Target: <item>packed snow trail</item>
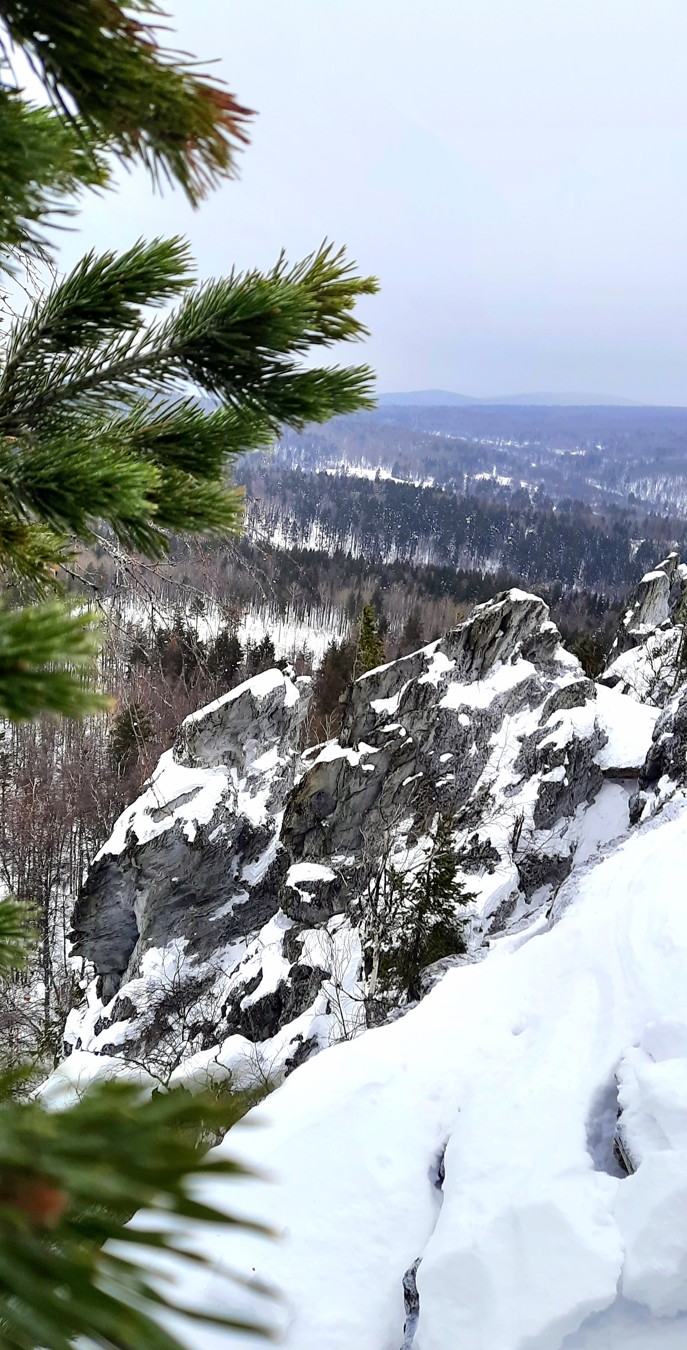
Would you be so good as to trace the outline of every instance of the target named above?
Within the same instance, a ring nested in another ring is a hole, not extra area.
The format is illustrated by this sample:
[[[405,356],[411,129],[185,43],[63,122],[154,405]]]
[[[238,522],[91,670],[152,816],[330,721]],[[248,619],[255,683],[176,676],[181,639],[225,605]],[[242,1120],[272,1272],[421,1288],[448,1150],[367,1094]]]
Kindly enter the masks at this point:
[[[242,1213],[267,1221],[283,1233],[280,1242],[216,1233],[195,1240],[217,1260],[278,1285],[285,1298],[275,1317],[291,1350],[398,1350],[403,1340],[403,1275],[418,1257],[419,1322],[413,1350],[673,1350],[687,1343],[687,1237],[684,1220],[687,1179],[687,907],[683,880],[687,855],[687,804],[681,798],[581,875],[572,876],[558,898],[559,922],[530,940],[504,941],[484,962],[454,970],[406,1017],[322,1054],[302,1067],[248,1121],[264,1127],[234,1129],[224,1147],[247,1158],[270,1179],[247,1181],[240,1194]],[[624,1055],[643,1042],[671,1067],[670,1135],[650,1124],[668,1109],[640,1086],[627,1102],[644,1119],[643,1154],[636,1175],[625,1179],[594,1168],[586,1131],[600,1098],[611,1091]],[[208,1308],[231,1307],[234,1293],[219,1273],[204,1282],[188,1275],[187,1297],[205,1297]],[[185,1339],[196,1350],[225,1345],[221,1333],[194,1329]],[[443,1200],[430,1175],[447,1140]],[[236,1186],[226,1197],[236,1206]]]

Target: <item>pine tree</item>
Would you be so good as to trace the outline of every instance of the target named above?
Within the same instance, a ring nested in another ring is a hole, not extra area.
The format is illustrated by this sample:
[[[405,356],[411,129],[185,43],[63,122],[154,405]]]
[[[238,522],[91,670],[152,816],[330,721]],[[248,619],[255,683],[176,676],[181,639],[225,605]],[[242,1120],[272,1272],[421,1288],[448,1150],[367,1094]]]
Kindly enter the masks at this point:
[[[327,648],[313,681],[313,694],[310,707],[311,739],[318,741],[335,736],[340,730],[343,699],[353,678],[356,658],[356,647],[354,642],[333,640]]]
[[[208,650],[207,665],[209,673],[221,687],[229,688],[240,670],[243,660],[243,650],[239,639],[235,631],[227,627],[223,627],[218,633]]]
[[[354,314],[355,301],[376,289],[375,280],[358,276],[343,252],[327,244],[293,267],[282,256],[269,271],[238,273],[195,287],[188,247],[175,237],[138,243],[122,254],[89,252],[65,279],[57,279],[8,325],[0,350],[0,571],[41,603],[17,613],[0,612],[0,715],[31,717],[44,709],[72,714],[101,706],[84,684],[96,643],[88,613],[69,613],[49,597],[71,536],[90,541],[105,522],[121,545],[157,559],[167,550],[170,531],[235,531],[241,520],[241,493],[227,485],[227,470],[239,453],[268,445],[282,426],[297,427],[369,405],[371,380],[369,368],[304,364],[308,353],[363,336],[366,330]],[[0,21],[13,41],[24,45],[58,106],[54,112],[31,108],[9,84],[9,63],[0,61],[0,196],[0,272],[45,243],[36,230],[80,186],[106,182],[105,146],[125,158],[140,157],[156,176],[176,177],[194,201],[221,174],[231,171],[236,140],[245,139],[245,112],[220,87],[201,80],[156,46],[154,30],[113,1],[0,0]],[[176,309],[150,323],[149,311],[176,301]],[[138,0],[137,13],[152,16],[158,11],[148,0]],[[73,116],[63,111],[68,98],[77,108]]]
[[[385,649],[378,630],[378,623],[373,605],[369,603],[364,606],[361,618],[357,649],[356,668],[356,675],[363,674],[384,663],[386,659]]]
[[[237,273],[196,286],[187,245],[178,238],[139,242],[122,254],[89,252],[70,274],[43,285],[55,218],[74,212],[78,192],[108,185],[112,159],[143,162],[155,180],[176,181],[195,205],[213,184],[234,171],[236,149],[245,141],[248,114],[222,86],[199,76],[193,65],[159,46],[158,7],[152,0],[0,0],[0,279],[0,305],[4,312],[0,343],[0,570],[6,601],[0,609],[0,717],[21,720],[45,711],[79,717],[104,705],[92,686],[96,639],[92,617],[60,600],[59,573],[78,540],[94,542],[104,526],[119,547],[162,558],[173,531],[235,531],[241,520],[241,494],[228,484],[227,471],[238,454],[267,445],[284,425],[295,428],[370,405],[370,370],[313,363],[312,354],[366,333],[354,312],[356,300],[377,290],[374,279],[359,276],[342,251],[326,244],[292,267],[282,255],[271,270]],[[67,1350],[79,1336],[106,1350],[180,1350],[157,1316],[174,1307],[174,1290],[153,1286],[136,1256],[143,1248],[176,1251],[174,1219],[220,1226],[235,1220],[197,1199],[197,1177],[236,1175],[241,1169],[228,1158],[203,1162],[199,1139],[228,1128],[247,1102],[176,1091],[142,1098],[140,1088],[113,1083],[89,1091],[75,1107],[47,1112],[37,1101],[16,1100],[17,1081],[0,1081],[0,1344],[15,1350]],[[21,963],[29,939],[26,913],[8,899],[0,904],[0,973],[6,977]],[[32,105],[15,86],[9,51],[22,48],[49,97],[48,108]],[[15,317],[8,296],[16,276],[34,293],[24,312]],[[149,1219],[144,1230],[127,1230],[127,1219],[143,1206]],[[151,322],[151,310],[175,307]]]
[[[265,634],[261,640],[247,652],[246,657],[247,674],[252,677],[274,667],[276,659],[276,654],[273,641],[269,634]]]

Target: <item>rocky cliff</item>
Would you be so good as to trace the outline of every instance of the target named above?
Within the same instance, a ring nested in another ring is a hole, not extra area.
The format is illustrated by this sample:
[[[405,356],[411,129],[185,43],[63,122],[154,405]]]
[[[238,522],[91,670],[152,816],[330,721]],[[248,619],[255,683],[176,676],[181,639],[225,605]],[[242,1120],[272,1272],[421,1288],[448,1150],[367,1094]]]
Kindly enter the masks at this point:
[[[388,1000],[371,998],[365,965],[371,880],[390,868],[407,873],[438,815],[450,820],[460,879],[471,899],[467,912],[465,956],[448,958],[422,977],[425,990],[451,963],[480,960],[503,935],[545,920],[562,882],[628,826],[628,798],[635,793],[657,711],[589,681],[562,644],[544,603],[536,597],[514,589],[477,608],[466,622],[421,650],[360,678],[351,691],[339,739],[303,752],[297,747],[310,687],[275,670],[259,676],[187,719],[139,800],[123,814],[87,878],[74,915],[74,949],[95,973],[86,1006],[71,1014],[65,1036],[67,1052],[90,1055],[145,1065],[163,1078],[232,1072],[237,1078],[282,1075],[325,1044],[350,1037],[389,1014]]]
[[[684,678],[687,656],[683,633],[687,610],[687,565],[682,563],[677,553],[672,553],[641,579],[630,599],[628,607],[620,623],[607,666],[601,677],[601,684],[629,694],[637,700],[658,707],[664,707]]]

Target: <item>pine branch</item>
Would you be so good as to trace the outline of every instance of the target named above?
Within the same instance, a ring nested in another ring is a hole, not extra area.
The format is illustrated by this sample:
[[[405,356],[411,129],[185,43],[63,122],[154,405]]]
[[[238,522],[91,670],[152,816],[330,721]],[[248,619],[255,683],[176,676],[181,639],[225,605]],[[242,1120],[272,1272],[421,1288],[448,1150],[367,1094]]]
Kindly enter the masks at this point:
[[[0,1116],[0,1342],[10,1350],[32,1350],[37,1345],[68,1350],[76,1337],[87,1336],[89,1344],[121,1350],[181,1350],[175,1337],[164,1329],[163,1314],[177,1310],[172,1283],[164,1293],[161,1281],[147,1275],[140,1254],[164,1252],[205,1266],[204,1259],[186,1254],[176,1235],[182,1226],[169,1220],[189,1220],[219,1228],[237,1223],[233,1217],[193,1198],[198,1175],[215,1178],[240,1177],[243,1169],[231,1160],[202,1160],[197,1140],[205,1129],[226,1131],[251,1102],[245,1094],[226,1094],[223,1099],[179,1090],[142,1099],[139,1087],[112,1083],[92,1088],[72,1110],[45,1111],[38,1102],[3,1104]],[[182,1315],[208,1326],[258,1330],[236,1317],[189,1312],[182,1308]],[[145,1225],[126,1227],[132,1213],[143,1208],[146,1212]]]
[[[167,465],[208,480],[220,480],[228,461],[247,451],[267,448],[275,438],[272,429],[259,414],[246,407],[221,407],[208,412],[192,399],[183,399],[167,403],[153,403],[144,399],[133,406],[124,418],[113,419],[108,428],[108,433],[131,445],[135,452],[151,458],[159,465]]]
[[[203,481],[178,469],[168,468],[161,476],[155,495],[155,523],[161,529],[183,532],[238,532],[243,519],[243,490],[238,488],[224,488],[221,483]],[[163,546],[165,551],[167,543],[165,538]]]
[[[66,121],[48,109],[36,107],[25,101],[14,91],[0,85],[0,258],[4,266],[8,266],[8,250],[17,248],[35,250],[44,244],[39,228],[58,213],[71,214],[75,209],[74,195],[84,186],[95,187],[106,184],[108,174],[100,145],[74,120]]]
[[[23,598],[27,590],[35,599],[44,596],[48,590],[60,590],[57,578],[57,570],[73,556],[73,550],[64,538],[44,526],[22,520],[6,511],[0,511],[0,569],[9,583],[21,585]]]
[[[26,721],[44,710],[72,717],[80,717],[108,706],[108,700],[90,690],[84,676],[90,672],[97,649],[97,641],[93,632],[94,620],[91,615],[70,613],[63,605],[53,602],[16,611],[0,611],[0,717]]]
[[[156,181],[177,180],[195,205],[220,178],[233,174],[237,148],[246,143],[249,112],[217,82],[200,76],[176,54],[160,46],[155,22],[163,13],[152,0],[132,0],[127,4],[109,0],[0,0],[0,17],[13,41],[24,49],[57,108],[68,116],[76,112],[93,134],[105,139],[122,159],[140,159]]]
[[[0,411],[8,391],[32,386],[36,380],[40,381],[46,363],[54,354],[80,349],[82,358],[93,349],[100,347],[114,334],[138,332],[143,324],[142,306],[158,306],[179,295],[192,281],[189,250],[186,242],[177,237],[167,240],[140,241],[120,256],[110,251],[98,256],[91,250],[65,279],[53,286],[47,297],[38,298],[28,312],[13,327],[7,349],[0,387]]]
[[[0,433],[15,434],[23,427],[34,427],[69,406],[102,407],[104,400],[114,405],[129,401],[144,388],[165,394],[189,380],[233,406],[247,405],[275,430],[284,423],[298,428],[310,420],[321,421],[337,413],[371,406],[373,374],[367,367],[311,371],[300,367],[297,359],[314,347],[361,339],[368,330],[353,314],[357,300],[378,290],[375,278],[357,276],[341,251],[325,246],[286,275],[283,260],[268,274],[252,272],[205,284],[188,297],[171,317],[140,335],[136,329],[101,345],[51,360],[50,351],[39,374],[36,360],[33,380],[26,381],[19,370],[4,388],[0,410]]]
[[[107,519],[121,540],[132,546],[146,548],[149,518],[155,511],[155,492],[162,476],[154,463],[141,460],[126,447],[107,440],[96,425],[83,424],[39,441],[6,441],[0,456],[0,492],[20,518],[30,513],[56,530],[65,530],[84,538],[90,537],[92,523],[99,519]]]

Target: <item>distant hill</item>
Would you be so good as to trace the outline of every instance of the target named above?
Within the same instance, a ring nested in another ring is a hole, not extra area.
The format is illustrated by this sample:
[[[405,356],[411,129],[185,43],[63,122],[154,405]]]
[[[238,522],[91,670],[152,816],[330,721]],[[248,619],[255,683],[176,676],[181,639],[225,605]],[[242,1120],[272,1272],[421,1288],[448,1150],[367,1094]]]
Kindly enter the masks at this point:
[[[383,393],[378,395],[378,405],[383,406],[400,406],[404,405],[413,406],[469,406],[481,401],[455,392],[440,390],[423,390],[414,392]]]
[[[450,391],[440,390],[422,390],[418,391],[383,393],[378,396],[379,406],[454,406],[458,407],[504,405],[517,406],[586,406],[590,407],[613,406],[638,407],[642,405],[631,400],[614,396],[601,394],[541,392],[507,395],[497,395],[486,398],[477,398]]]

